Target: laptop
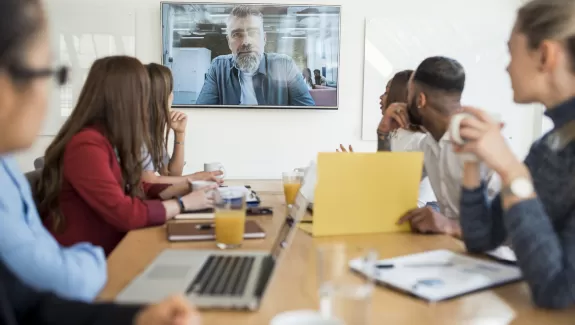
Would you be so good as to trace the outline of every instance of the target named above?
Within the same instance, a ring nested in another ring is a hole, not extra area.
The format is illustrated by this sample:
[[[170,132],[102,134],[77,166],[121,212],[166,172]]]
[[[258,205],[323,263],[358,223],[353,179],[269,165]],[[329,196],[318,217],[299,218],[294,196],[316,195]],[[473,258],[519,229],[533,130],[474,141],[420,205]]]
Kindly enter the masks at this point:
[[[297,196],[293,206],[279,230],[277,237],[270,251],[239,251],[166,249],[116,297],[116,302],[123,303],[147,303],[159,301],[172,294],[183,293],[200,309],[232,309],[257,310],[273,274],[275,268],[283,252],[289,245],[299,222],[305,214],[309,202],[303,192],[303,185]]]

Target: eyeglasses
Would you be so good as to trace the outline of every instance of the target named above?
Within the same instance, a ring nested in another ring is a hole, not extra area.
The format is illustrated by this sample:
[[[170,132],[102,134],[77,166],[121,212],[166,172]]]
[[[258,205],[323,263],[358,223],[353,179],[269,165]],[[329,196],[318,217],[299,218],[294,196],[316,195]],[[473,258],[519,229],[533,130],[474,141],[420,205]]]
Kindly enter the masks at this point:
[[[63,66],[55,69],[34,69],[12,66],[9,70],[12,76],[17,79],[32,79],[39,78],[50,77],[54,76],[59,86],[61,86],[67,83],[69,75],[69,71],[68,67]]]

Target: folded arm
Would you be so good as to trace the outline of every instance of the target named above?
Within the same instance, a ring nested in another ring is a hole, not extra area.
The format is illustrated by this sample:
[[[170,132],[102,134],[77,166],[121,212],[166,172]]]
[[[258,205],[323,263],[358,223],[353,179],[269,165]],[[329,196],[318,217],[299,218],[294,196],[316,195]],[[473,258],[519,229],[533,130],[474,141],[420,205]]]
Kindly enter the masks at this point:
[[[571,212],[560,227],[554,227],[552,220],[546,212],[545,208],[535,192],[525,198],[520,198],[512,195],[510,191],[506,191],[502,198],[502,206],[505,211],[504,220],[514,251],[517,257],[517,263],[521,269],[524,279],[530,287],[533,299],[536,305],[547,308],[565,308],[575,304],[575,213]],[[519,177],[531,178],[529,170],[524,164],[509,169],[508,173],[502,174],[502,184],[508,189],[511,182]],[[558,193],[557,201],[571,196],[562,196]]]
[[[463,186],[460,201],[460,223],[462,231],[462,237],[468,251],[473,252],[485,252],[496,248],[502,244],[507,236],[507,232],[503,222],[503,211],[501,205],[501,198],[498,194],[491,202],[488,197],[488,190],[489,186],[481,180],[480,167],[477,163],[466,163],[464,167]]]

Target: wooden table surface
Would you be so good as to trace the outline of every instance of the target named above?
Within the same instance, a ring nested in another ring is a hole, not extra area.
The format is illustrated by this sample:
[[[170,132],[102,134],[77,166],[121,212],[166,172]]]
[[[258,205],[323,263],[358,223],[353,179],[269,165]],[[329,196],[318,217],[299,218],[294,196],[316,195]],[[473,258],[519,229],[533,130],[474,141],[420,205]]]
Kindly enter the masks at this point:
[[[256,312],[220,311],[202,311],[203,325],[267,325],[276,314],[285,311],[299,309],[318,309],[318,304],[315,265],[315,245],[328,242],[342,242],[361,254],[371,248],[377,249],[380,258],[388,258],[435,249],[448,249],[458,252],[465,252],[462,242],[450,237],[407,234],[383,234],[314,238],[298,229],[291,245],[284,254],[268,287],[260,309]],[[535,308],[532,304],[527,286],[522,282],[464,296],[453,300],[433,304],[378,286],[374,292],[370,318],[372,325],[389,324],[471,324],[476,325],[525,324],[557,325],[562,324],[575,324],[575,309],[563,311],[548,311]],[[166,239],[165,226],[131,231],[108,258],[108,283],[100,295],[99,300],[111,300],[165,248],[215,249],[214,242],[169,243]],[[266,240],[245,240],[242,249],[249,250],[269,250],[285,214],[285,208],[282,190],[279,181],[244,181],[235,184],[250,184],[262,200],[262,206],[274,207],[274,216],[248,217],[259,223],[267,232]]]

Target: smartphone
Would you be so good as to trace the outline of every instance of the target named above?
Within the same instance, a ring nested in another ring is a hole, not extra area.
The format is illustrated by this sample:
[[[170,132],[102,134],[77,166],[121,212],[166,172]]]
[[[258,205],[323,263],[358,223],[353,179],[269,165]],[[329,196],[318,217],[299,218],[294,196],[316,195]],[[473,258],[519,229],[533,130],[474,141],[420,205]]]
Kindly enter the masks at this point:
[[[273,213],[273,209],[270,207],[248,207],[246,211],[246,215],[249,216],[272,215]]]

